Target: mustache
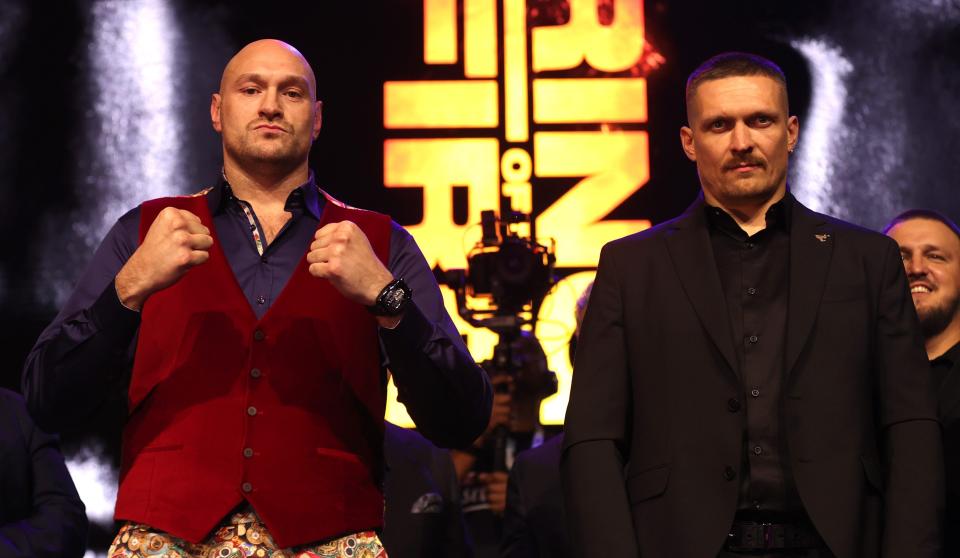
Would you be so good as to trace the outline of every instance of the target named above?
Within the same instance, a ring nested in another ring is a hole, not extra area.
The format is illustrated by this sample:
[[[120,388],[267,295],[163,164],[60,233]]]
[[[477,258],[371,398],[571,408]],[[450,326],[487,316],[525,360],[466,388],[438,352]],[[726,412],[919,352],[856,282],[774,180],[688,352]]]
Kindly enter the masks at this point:
[[[732,170],[743,165],[747,165],[765,167],[765,161],[759,158],[753,157],[740,157],[726,163],[723,168],[726,170]]]

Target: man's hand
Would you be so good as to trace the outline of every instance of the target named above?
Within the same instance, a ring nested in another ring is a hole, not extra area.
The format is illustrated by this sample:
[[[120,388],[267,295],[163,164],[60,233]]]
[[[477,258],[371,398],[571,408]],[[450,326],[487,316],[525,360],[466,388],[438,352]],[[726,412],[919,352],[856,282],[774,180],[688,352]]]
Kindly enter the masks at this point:
[[[494,396],[490,419],[487,429],[484,434],[488,435],[498,426],[510,427],[512,419],[512,405],[513,377],[503,374],[492,377],[491,381],[494,391]]]
[[[213,239],[208,228],[202,224],[200,218],[188,211],[170,207],[161,210],[150,227],[143,241],[116,276],[115,283],[118,296],[122,304],[134,310],[140,310],[148,296],[175,283],[190,269],[209,260],[209,250],[213,243]]]
[[[489,504],[491,511],[498,515],[503,515],[506,505],[508,478],[508,473],[500,471],[497,472],[483,473],[477,474],[477,480],[486,486],[487,500]]]
[[[491,378],[491,383],[493,387],[494,391],[493,403],[490,418],[486,430],[473,442],[473,446],[478,449],[483,447],[498,426],[502,426],[510,429],[513,418],[512,400],[513,384],[513,377],[502,373]]]
[[[350,221],[343,221],[322,226],[316,233],[314,242],[310,246],[307,258],[311,275],[329,280],[340,293],[348,299],[364,306],[372,306],[385,286],[394,279],[392,275],[375,254],[365,234],[356,224]],[[381,320],[381,325],[385,325],[383,321],[396,323],[400,317],[394,317]]]

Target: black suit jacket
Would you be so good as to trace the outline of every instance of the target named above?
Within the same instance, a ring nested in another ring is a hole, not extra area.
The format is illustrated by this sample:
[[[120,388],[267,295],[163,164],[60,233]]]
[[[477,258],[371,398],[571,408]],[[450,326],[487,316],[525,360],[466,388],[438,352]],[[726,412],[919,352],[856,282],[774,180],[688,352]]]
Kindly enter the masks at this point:
[[[457,477],[449,452],[437,448],[416,432],[386,423],[384,442],[384,452],[387,468],[384,482],[385,508],[383,542],[390,558],[465,558],[473,555],[468,542],[460,502],[460,491]]]
[[[571,554],[566,534],[559,468],[563,437],[560,433],[538,447],[527,450],[518,454],[509,475],[506,509],[504,515],[503,537],[500,548],[500,558],[568,558]]]
[[[737,508],[745,427],[744,407],[733,401],[744,398],[728,316],[710,242],[701,198],[679,218],[605,245],[578,345],[561,470],[573,548],[585,556],[601,556],[613,544],[622,547],[617,556],[703,558],[718,554]],[[942,449],[931,377],[897,246],[890,238],[811,211],[796,202],[792,210],[787,328],[785,342],[783,391],[780,395],[787,464],[807,513],[833,553],[840,558],[886,556],[938,556],[943,499]]]
[[[67,558],[84,556],[88,523],[83,505],[68,472],[56,438],[39,430],[27,413],[23,399],[15,393],[0,388],[0,558]]]
[[[943,430],[944,450],[946,470],[946,518],[944,526],[945,540],[944,557],[960,556],[960,360],[954,362],[953,366],[940,387],[938,399],[940,415]],[[960,356],[960,351],[956,347],[952,349]]]

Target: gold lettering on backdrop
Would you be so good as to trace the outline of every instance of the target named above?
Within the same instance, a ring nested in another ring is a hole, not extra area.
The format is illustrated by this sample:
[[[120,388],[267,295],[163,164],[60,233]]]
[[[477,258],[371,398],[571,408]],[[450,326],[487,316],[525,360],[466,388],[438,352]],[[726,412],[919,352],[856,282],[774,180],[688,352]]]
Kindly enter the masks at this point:
[[[501,195],[510,197],[513,209],[533,214],[538,190],[566,183],[566,191],[535,217],[539,239],[556,238],[558,268],[594,268],[603,243],[650,226],[646,219],[614,220],[604,219],[650,178],[648,134],[642,129],[648,118],[646,75],[664,61],[644,39],[643,0],[422,0],[424,29],[423,46],[424,73],[445,78],[392,80],[384,83],[384,186],[391,188],[420,188],[423,193],[423,220],[409,226],[431,266],[463,268],[466,252],[479,238],[479,211],[498,208]],[[550,368],[558,373],[559,392],[541,405],[541,421],[549,424],[562,422],[570,386],[570,365],[567,353],[576,299],[595,274],[591,271],[568,275],[543,301],[536,333],[546,351]],[[459,318],[452,293],[444,287],[445,304],[477,361],[489,358],[497,338],[492,332],[472,328]],[[453,187],[467,188],[467,225],[454,223]],[[391,383],[387,420],[411,425]],[[522,223],[518,232],[528,234],[530,225]]]

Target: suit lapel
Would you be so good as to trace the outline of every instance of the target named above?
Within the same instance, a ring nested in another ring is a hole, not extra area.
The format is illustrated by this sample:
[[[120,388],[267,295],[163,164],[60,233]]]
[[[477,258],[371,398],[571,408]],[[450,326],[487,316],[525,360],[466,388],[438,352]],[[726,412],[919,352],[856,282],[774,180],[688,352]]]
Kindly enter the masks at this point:
[[[708,233],[703,200],[701,196],[673,223],[672,232],[666,236],[667,247],[679,280],[701,323],[724,358],[735,376],[739,376],[739,368],[733,343],[731,326],[723,292]]]
[[[818,312],[833,251],[835,236],[828,222],[818,215],[794,200],[792,206],[790,241],[790,257],[788,318],[785,363],[785,372],[789,375],[810,334]]]

